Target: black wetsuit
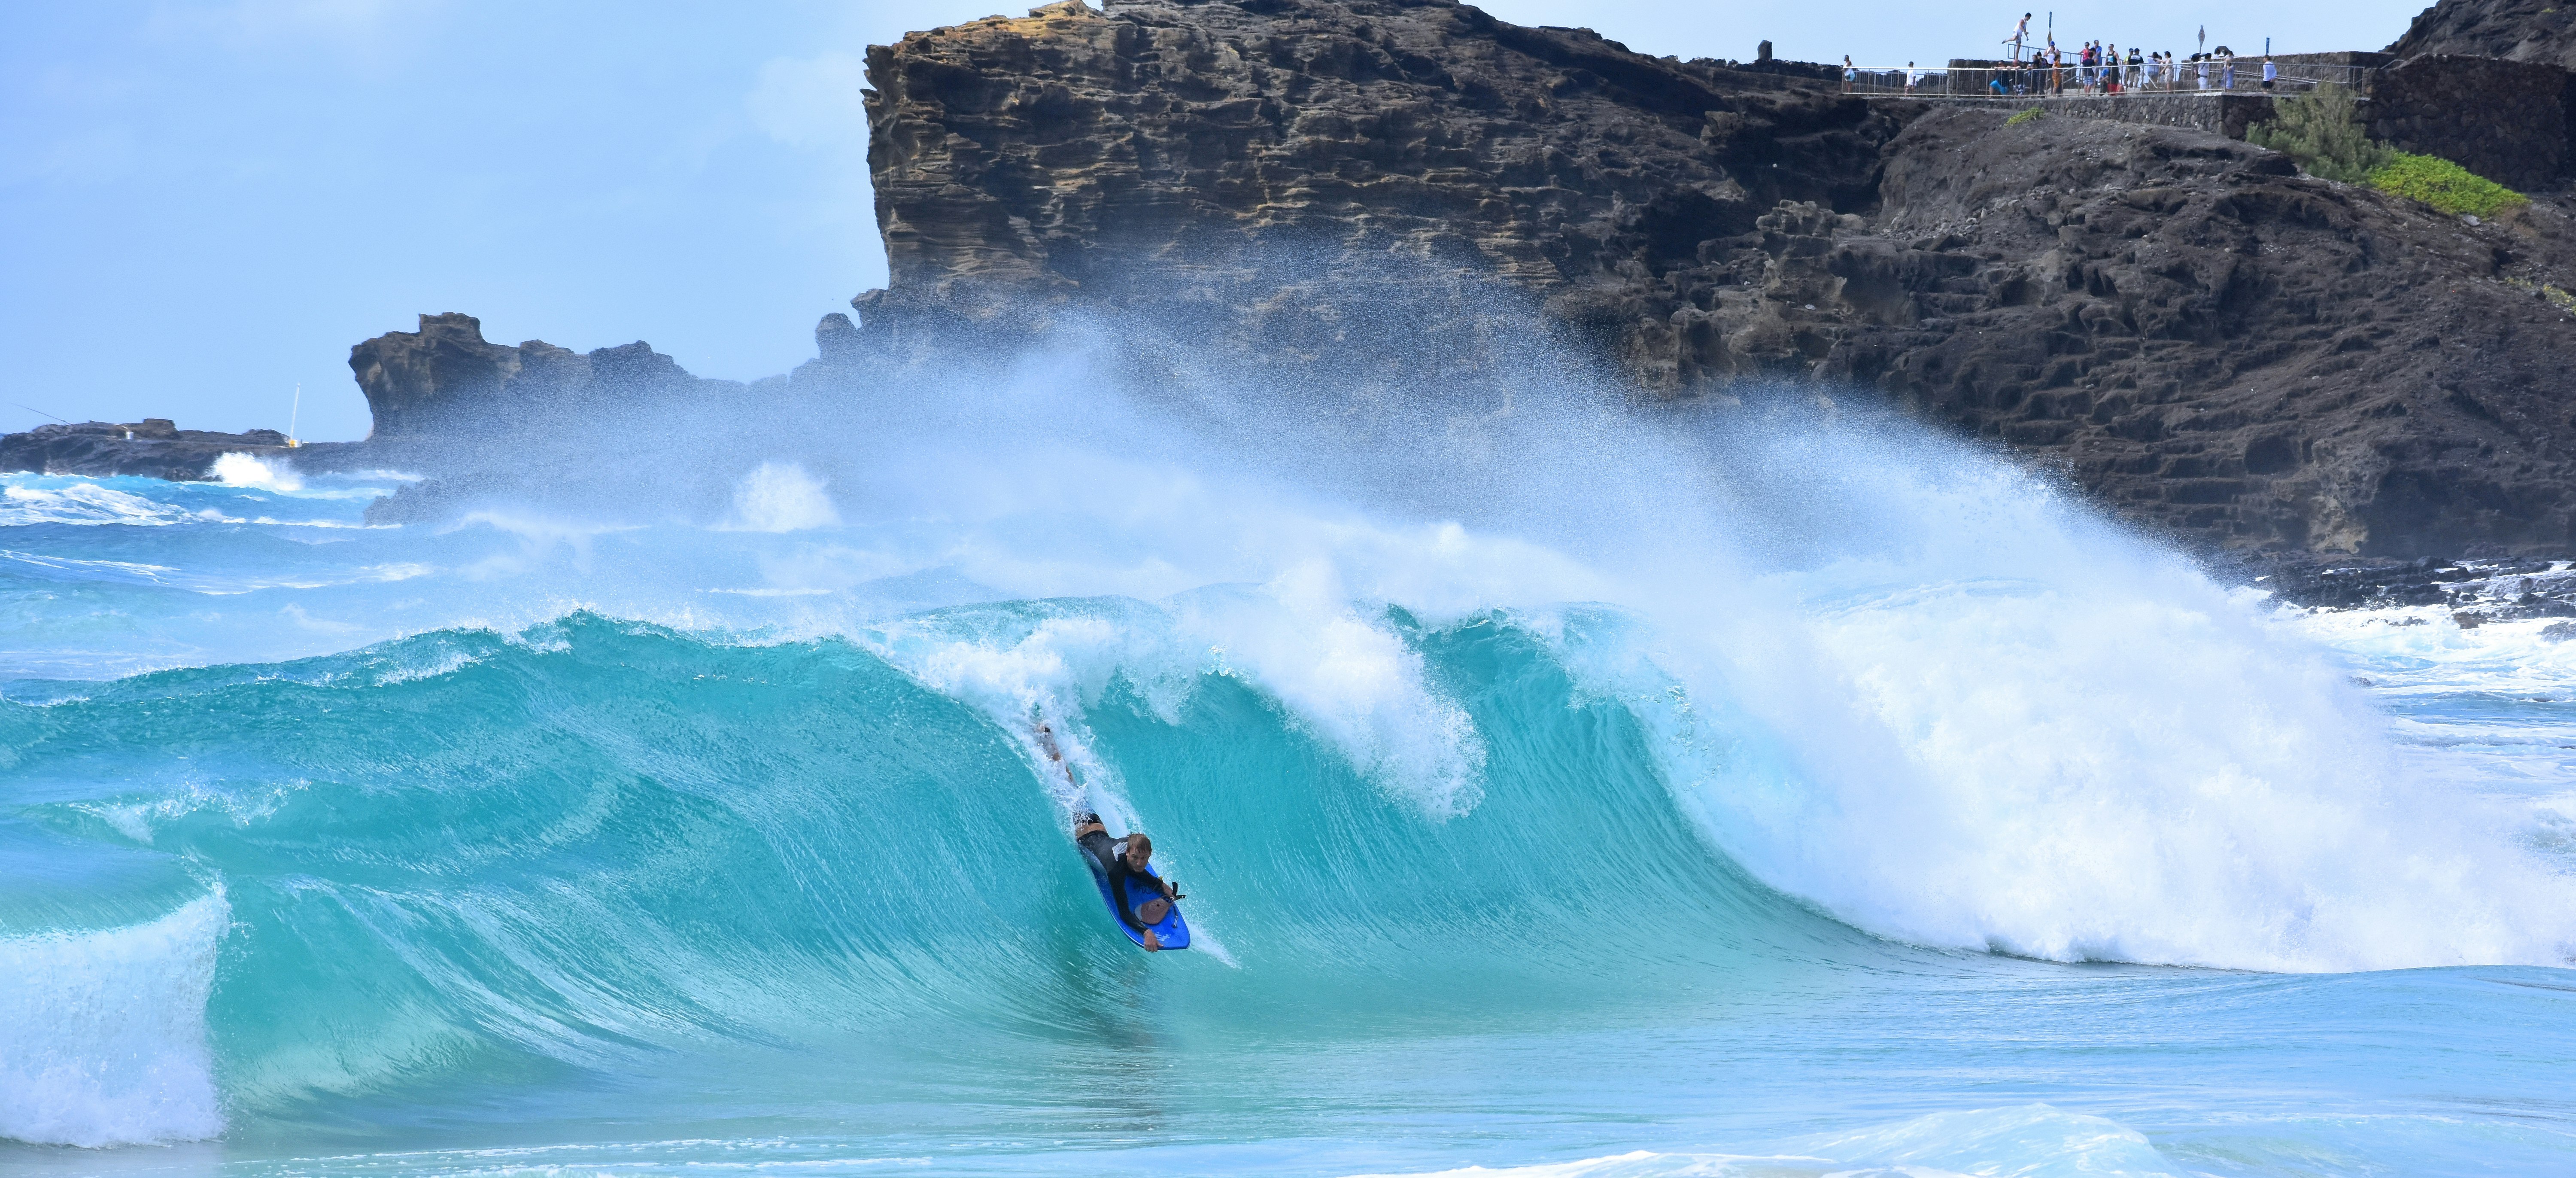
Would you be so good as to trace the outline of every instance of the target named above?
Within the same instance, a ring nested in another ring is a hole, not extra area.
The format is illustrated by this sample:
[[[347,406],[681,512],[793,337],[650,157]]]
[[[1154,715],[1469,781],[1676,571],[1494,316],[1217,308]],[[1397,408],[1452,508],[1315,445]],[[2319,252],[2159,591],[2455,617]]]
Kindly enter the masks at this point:
[[[1151,927],[1136,916],[1130,904],[1126,881],[1131,878],[1142,879],[1150,890],[1161,894],[1164,890],[1162,882],[1152,875],[1131,869],[1125,859],[1125,840],[1113,842],[1105,832],[1095,830],[1078,837],[1078,845],[1095,860],[1105,875],[1116,912],[1122,923],[1141,933]]]

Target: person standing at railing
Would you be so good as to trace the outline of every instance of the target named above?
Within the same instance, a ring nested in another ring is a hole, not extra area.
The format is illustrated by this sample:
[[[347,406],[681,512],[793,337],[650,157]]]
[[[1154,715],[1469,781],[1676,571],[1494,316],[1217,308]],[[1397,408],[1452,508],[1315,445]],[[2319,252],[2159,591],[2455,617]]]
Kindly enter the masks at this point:
[[[2233,54],[2222,50],[2221,67],[2221,89],[2232,91],[2235,67]]]
[[[2146,80],[2143,71],[2143,57],[2140,49],[2133,45],[2126,58],[2126,83],[2129,88],[2135,89],[2141,87]]]
[[[1847,54],[1844,58],[1843,71],[1844,93],[1852,93],[1856,88],[1856,76],[1857,72],[1851,57]]]
[[[2197,80],[2198,90],[2207,91],[2210,87],[2209,64],[2206,58],[2202,57],[2197,63]]]
[[[2268,91],[2275,88],[2278,76],[2278,67],[2268,54],[2263,60],[2262,73],[2262,88]]]

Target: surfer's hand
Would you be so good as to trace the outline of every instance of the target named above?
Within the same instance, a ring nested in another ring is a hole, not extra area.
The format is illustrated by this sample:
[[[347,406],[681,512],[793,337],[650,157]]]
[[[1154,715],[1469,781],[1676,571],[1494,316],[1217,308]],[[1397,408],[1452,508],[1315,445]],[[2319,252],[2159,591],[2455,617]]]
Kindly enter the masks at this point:
[[[1161,947],[1156,933],[1151,930],[1146,930],[1142,938],[1142,945],[1149,952],[1159,951]]]

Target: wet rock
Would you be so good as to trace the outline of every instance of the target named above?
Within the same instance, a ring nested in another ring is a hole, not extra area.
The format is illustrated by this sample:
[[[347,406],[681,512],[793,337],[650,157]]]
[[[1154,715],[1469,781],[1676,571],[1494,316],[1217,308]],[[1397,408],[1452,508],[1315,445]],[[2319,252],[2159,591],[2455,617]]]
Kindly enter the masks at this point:
[[[454,312],[420,315],[416,332],[389,332],[352,347],[349,365],[372,414],[371,440],[382,442],[449,440],[489,435],[496,431],[616,429],[620,409],[722,397],[743,387],[737,382],[698,379],[642,341],[581,354],[534,339],[514,347],[486,342],[477,317]]]
[[[1308,383],[1363,404],[1393,388],[1473,378],[1499,341],[1545,332],[1602,360],[1656,398],[1720,400],[1782,381],[1862,390],[1918,416],[2025,453],[2127,518],[2200,549],[2403,558],[2464,554],[2565,556],[2576,533],[2576,422],[2556,390],[2576,362],[2576,324],[2541,288],[2576,270],[2576,221],[2550,203],[2476,228],[2387,194],[2302,177],[2285,157],[2202,131],[2058,117],[2009,127],[1996,111],[1844,97],[1830,78],[1643,56],[1583,30],[1517,28],[1459,4],[1381,0],[1135,0],[1103,14],[1070,2],[913,35],[869,52],[871,165],[893,283],[858,298],[859,330],[882,356],[959,324],[1043,332],[1030,304],[1111,309],[1150,322],[1188,322],[1209,352],[1332,378]],[[2363,596],[2438,605],[2432,581]]]
[[[105,477],[136,476],[182,481],[211,480],[216,462],[226,453],[244,453],[267,458],[287,458],[308,469],[320,468],[339,458],[346,447],[327,444],[289,449],[286,436],[277,430],[257,429],[239,433],[180,429],[169,419],[148,418],[136,423],[87,422],[74,424],[51,424],[0,438],[0,471]]]

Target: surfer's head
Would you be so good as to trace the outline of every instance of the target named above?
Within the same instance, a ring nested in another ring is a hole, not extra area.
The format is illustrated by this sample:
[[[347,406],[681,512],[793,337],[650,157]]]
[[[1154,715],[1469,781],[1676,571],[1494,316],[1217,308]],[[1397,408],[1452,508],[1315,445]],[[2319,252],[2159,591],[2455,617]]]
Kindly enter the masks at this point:
[[[1140,832],[1129,834],[1125,841],[1124,857],[1130,868],[1136,870],[1141,870],[1148,864],[1152,851],[1152,845],[1150,837]]]

